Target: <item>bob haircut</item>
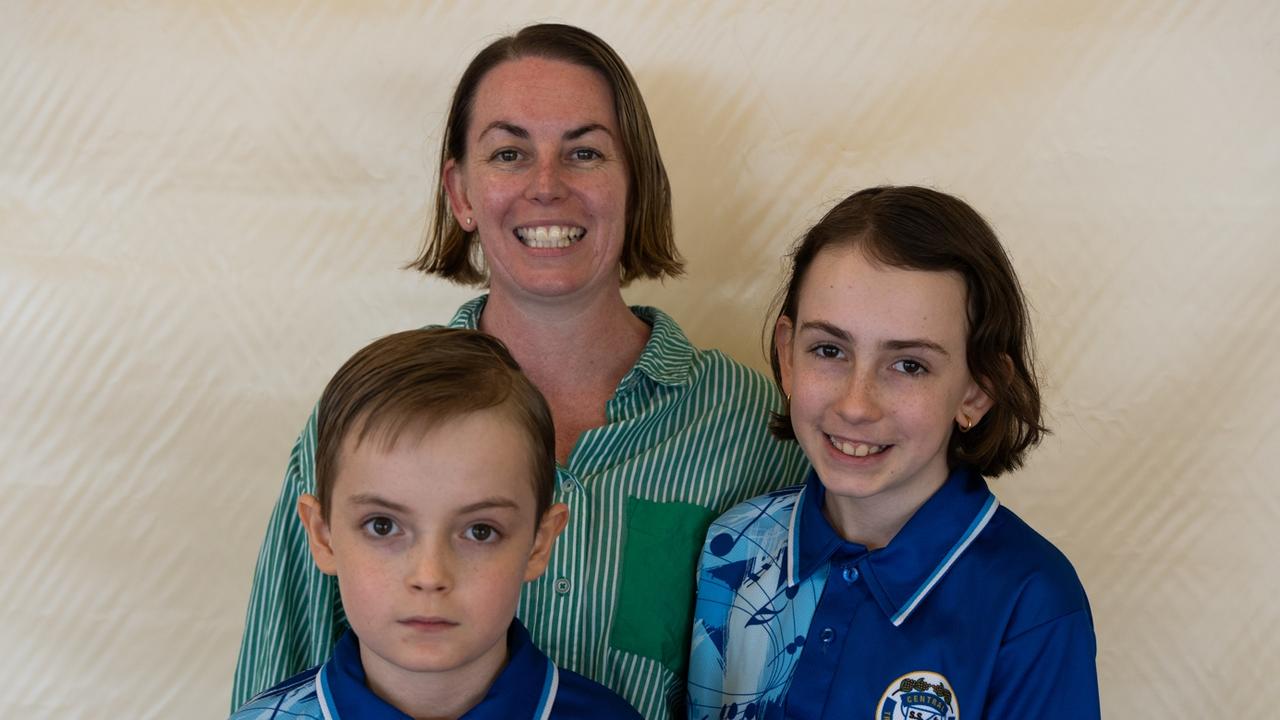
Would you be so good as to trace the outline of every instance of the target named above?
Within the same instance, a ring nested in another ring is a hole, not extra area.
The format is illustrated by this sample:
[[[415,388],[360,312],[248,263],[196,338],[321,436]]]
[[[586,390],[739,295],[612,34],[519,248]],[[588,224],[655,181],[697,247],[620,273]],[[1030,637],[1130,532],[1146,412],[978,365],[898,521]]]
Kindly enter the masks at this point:
[[[318,406],[316,460],[316,492],[324,519],[328,522],[345,439],[354,436],[354,447],[365,441],[379,442],[387,450],[407,433],[422,435],[450,420],[474,412],[497,408],[526,433],[530,473],[536,500],[536,517],[540,519],[552,501],[555,476],[554,429],[548,405],[500,341],[476,330],[438,327],[401,332],[386,336],[361,349],[340,368],[324,390]]]
[[[966,358],[970,373],[994,402],[990,410],[968,433],[954,428],[948,444],[948,466],[968,465],[989,478],[1021,466],[1027,449],[1037,444],[1048,430],[1042,423],[1040,393],[1032,355],[1032,335],[1025,298],[1011,262],[989,225],[975,210],[957,198],[928,188],[906,186],[869,188],[842,200],[802,237],[789,256],[790,271],[775,321],[784,316],[794,321],[800,293],[807,271],[823,249],[833,245],[859,248],[872,260],[894,268],[939,272],[954,271],[963,277],[967,290],[968,322]],[[796,439],[788,409],[771,417],[770,429],[779,439]],[[770,358],[776,384],[781,388],[781,374],[776,340],[770,340]]]
[[[633,77],[617,53],[596,35],[577,27],[560,24],[535,24],[493,42],[476,55],[463,74],[454,93],[444,131],[437,174],[435,209],[419,257],[406,266],[462,284],[477,285],[487,283],[487,274],[477,256],[478,245],[475,231],[465,231],[451,213],[444,181],[444,165],[450,159],[463,163],[467,152],[466,141],[476,90],[489,71],[505,62],[531,57],[563,61],[597,71],[608,84],[614,103],[628,175],[626,215],[626,236],[620,261],[623,286],[638,278],[659,279],[683,274],[683,261],[674,243],[670,187],[648,111]]]

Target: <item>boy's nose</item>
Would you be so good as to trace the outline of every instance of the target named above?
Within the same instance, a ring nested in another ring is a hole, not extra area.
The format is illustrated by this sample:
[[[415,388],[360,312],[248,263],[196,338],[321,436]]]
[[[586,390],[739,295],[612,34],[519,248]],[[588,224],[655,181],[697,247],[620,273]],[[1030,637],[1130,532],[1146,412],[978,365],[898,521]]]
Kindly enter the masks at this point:
[[[410,565],[407,583],[413,590],[441,592],[448,590],[452,584],[451,558],[445,543],[437,542],[422,542],[416,549]]]

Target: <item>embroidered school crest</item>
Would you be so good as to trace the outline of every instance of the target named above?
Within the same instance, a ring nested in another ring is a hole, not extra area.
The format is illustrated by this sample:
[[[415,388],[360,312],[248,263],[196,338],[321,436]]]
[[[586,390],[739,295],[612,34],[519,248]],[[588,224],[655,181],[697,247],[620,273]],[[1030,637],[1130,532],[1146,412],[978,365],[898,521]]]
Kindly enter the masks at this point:
[[[940,674],[929,671],[913,671],[895,680],[883,693],[876,711],[875,720],[960,720],[958,700],[948,680]]]

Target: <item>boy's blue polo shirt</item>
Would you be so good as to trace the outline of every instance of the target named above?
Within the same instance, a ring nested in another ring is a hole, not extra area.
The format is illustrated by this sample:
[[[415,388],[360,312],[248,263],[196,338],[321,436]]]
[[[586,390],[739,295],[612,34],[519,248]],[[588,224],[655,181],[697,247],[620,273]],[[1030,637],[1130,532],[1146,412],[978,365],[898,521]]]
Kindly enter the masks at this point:
[[[712,524],[701,555],[689,677],[689,717],[698,719],[847,718],[950,720],[993,717],[1087,720],[1100,717],[1095,661],[1096,647],[1089,604],[1074,569],[1060,551],[998,502],[979,475],[960,469],[916,512],[886,547],[872,551],[841,539],[821,512],[824,489],[812,471],[804,485],[761,496],[731,509]]]
[[[508,636],[509,660],[480,703],[458,720],[583,720],[607,717],[639,720],[640,715],[610,690],[573,672],[557,668],[532,642],[526,629],[518,620],[513,620]],[[410,717],[373,693],[367,686],[356,636],[348,629],[339,640],[330,659],[322,665],[303,672],[256,696],[231,716],[232,720],[341,720],[405,720]]]

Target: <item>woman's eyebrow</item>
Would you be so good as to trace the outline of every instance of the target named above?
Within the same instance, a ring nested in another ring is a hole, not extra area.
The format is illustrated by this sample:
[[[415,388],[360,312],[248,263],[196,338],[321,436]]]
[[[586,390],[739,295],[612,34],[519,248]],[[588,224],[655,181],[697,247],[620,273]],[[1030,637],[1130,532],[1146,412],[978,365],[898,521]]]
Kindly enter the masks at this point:
[[[601,131],[612,137],[612,134],[608,128],[598,123],[591,123],[567,132],[562,136],[566,140],[575,140],[593,131]]]
[[[493,130],[501,130],[522,139],[529,139],[529,132],[524,128],[506,121],[499,120],[490,123],[480,134],[477,138],[482,138],[488,133]]]

